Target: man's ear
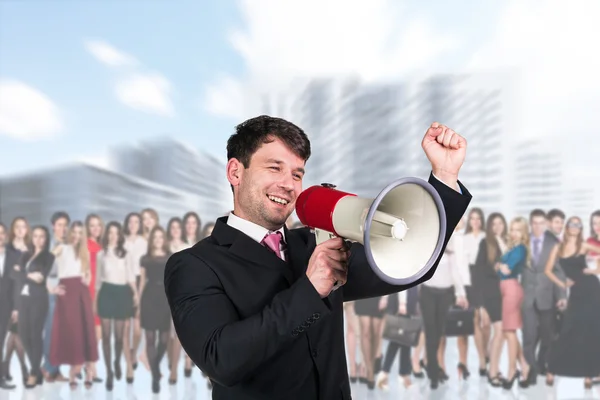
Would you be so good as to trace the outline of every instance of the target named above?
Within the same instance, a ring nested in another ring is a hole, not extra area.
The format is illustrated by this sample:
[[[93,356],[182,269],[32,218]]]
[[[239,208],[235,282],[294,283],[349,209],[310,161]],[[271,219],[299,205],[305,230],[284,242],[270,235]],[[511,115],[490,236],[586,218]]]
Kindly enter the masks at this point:
[[[235,158],[233,158],[228,161],[226,169],[227,174],[227,178],[229,182],[233,187],[238,186],[240,182],[243,175],[244,166],[240,161]]]

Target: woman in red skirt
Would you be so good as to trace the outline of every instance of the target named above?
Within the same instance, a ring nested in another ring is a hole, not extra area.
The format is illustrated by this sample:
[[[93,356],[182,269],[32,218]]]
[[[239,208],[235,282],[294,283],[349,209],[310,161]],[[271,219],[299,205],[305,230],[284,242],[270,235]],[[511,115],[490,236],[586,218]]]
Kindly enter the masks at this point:
[[[56,308],[52,328],[52,337],[50,353],[50,360],[53,365],[60,365],[65,364],[71,366],[69,381],[72,388],[77,387],[76,376],[81,370],[82,365],[86,363],[85,374],[85,386],[89,388],[92,384],[93,374],[91,367],[98,359],[97,341],[94,324],[94,317],[91,298],[88,286],[90,282],[90,260],[87,245],[87,239],[82,222],[76,221],[71,225],[68,244],[59,246],[53,251],[56,257],[57,271],[62,294],[56,298]]]
[[[510,223],[510,248],[501,258],[500,262],[494,265],[500,279],[500,288],[502,299],[502,326],[508,347],[509,368],[507,377],[502,384],[505,389],[510,390],[515,381],[521,376],[521,372],[517,370],[517,361],[520,364],[523,378],[518,383],[520,387],[527,388],[530,368],[525,358],[517,336],[517,330],[522,329],[522,320],[521,307],[524,296],[524,292],[519,280],[524,268],[528,268],[530,264],[531,254],[529,247],[529,234],[527,220],[519,216]]]
[[[95,214],[90,214],[86,217],[85,226],[86,224],[87,245],[90,257],[90,275],[89,292],[93,302],[95,298],[95,294],[97,259],[97,254],[102,248],[101,244],[100,244],[103,231],[103,223],[101,218]],[[97,338],[101,339],[100,319],[96,314],[94,317],[94,323],[96,327]]]

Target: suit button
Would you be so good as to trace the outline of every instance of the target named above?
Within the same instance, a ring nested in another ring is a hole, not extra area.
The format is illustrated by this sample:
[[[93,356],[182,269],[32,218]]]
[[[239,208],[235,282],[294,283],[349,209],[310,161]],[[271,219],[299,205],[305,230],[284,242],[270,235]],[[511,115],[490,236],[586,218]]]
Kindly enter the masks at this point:
[[[314,313],[312,317],[316,320],[320,318],[320,314],[318,313]]]
[[[312,354],[314,358],[315,357],[318,357],[318,350],[313,350]]]

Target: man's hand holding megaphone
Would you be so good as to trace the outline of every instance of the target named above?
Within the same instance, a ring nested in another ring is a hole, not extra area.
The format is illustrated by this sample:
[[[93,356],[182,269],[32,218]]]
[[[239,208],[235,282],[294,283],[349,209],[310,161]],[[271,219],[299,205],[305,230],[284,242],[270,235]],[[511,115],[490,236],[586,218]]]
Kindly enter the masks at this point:
[[[310,258],[306,274],[321,298],[327,297],[334,288],[345,284],[347,277],[347,262],[351,252],[342,238],[337,237],[328,240],[318,245],[315,249]]]

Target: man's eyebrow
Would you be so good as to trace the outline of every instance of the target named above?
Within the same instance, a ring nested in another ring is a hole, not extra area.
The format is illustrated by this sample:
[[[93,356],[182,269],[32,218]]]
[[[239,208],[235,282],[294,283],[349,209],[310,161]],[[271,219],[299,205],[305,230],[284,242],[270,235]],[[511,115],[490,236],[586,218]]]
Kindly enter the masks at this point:
[[[272,158],[270,158],[265,161],[268,163],[272,163],[280,165],[283,164],[283,161]],[[305,174],[305,170],[303,167],[299,167],[294,170],[303,174]]]

